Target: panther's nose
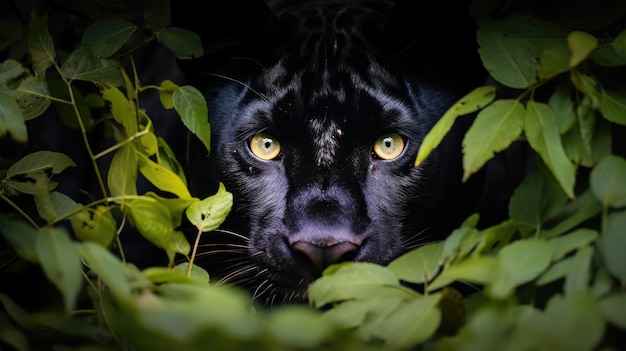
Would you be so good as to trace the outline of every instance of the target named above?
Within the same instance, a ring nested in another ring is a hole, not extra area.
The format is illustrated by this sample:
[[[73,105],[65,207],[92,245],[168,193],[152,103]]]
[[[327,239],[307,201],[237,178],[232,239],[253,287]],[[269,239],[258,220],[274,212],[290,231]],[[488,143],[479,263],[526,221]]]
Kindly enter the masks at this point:
[[[360,245],[349,241],[333,242],[320,241],[315,243],[307,241],[296,241],[291,244],[292,249],[296,252],[302,254],[312,263],[313,272],[320,277],[324,269],[332,264],[349,261],[353,260],[358,252]]]

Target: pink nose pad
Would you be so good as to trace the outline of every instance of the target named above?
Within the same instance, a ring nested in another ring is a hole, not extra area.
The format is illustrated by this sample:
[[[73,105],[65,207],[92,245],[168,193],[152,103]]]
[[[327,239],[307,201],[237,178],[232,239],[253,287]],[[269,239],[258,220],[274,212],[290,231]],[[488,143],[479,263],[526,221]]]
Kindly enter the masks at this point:
[[[294,251],[304,255],[311,263],[313,271],[318,277],[322,273],[324,269],[333,264],[341,262],[351,261],[356,255],[360,247],[359,245],[348,241],[344,241],[328,245],[322,244],[316,244],[306,241],[296,241],[291,246]]]

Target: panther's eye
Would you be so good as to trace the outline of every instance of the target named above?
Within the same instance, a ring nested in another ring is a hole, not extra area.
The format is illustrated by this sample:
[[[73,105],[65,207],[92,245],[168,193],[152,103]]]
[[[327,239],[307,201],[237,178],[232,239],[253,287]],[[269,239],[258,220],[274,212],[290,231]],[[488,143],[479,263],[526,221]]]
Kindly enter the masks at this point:
[[[391,132],[382,134],[375,142],[373,146],[373,150],[375,155],[379,158],[383,160],[389,160],[393,159],[397,157],[401,154],[404,149],[405,145],[405,141],[403,137],[396,133]]]
[[[278,157],[281,150],[281,146],[278,140],[274,136],[262,132],[255,135],[251,138],[249,146],[252,153],[257,157],[263,160],[272,160]]]

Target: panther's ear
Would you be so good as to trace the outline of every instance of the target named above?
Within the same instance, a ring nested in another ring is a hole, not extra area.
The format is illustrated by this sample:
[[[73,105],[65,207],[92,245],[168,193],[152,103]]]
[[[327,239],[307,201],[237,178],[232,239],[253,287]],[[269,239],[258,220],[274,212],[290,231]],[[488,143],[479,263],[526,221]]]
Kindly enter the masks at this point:
[[[204,6],[199,6],[199,2],[195,0],[171,0],[170,8],[172,25],[190,30],[199,35],[204,49],[204,55],[200,58],[189,60],[180,60],[179,65],[182,71],[191,79],[198,76],[198,72],[203,72],[217,56],[236,56],[237,51],[243,48],[253,46],[271,34],[277,22],[274,14],[264,0],[212,0],[204,2]]]

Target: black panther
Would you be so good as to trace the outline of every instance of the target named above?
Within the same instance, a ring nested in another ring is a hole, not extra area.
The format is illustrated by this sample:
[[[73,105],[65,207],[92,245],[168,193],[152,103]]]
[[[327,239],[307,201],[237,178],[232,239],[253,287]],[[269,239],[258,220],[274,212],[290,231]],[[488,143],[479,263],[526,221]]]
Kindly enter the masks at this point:
[[[173,24],[186,27],[200,34],[207,53],[201,58],[179,63],[187,78],[206,93],[213,146],[208,156],[202,146],[190,146],[192,188],[197,196],[209,196],[219,181],[234,195],[234,206],[227,220],[217,232],[207,235],[201,262],[215,276],[248,288],[256,301],[267,305],[306,301],[306,288],[331,264],[347,261],[371,262],[384,265],[412,248],[443,238],[477,209],[481,191],[482,174],[475,175],[465,184],[461,182],[461,139],[472,118],[460,119],[443,142],[427,160],[415,168],[414,162],[422,140],[441,115],[456,101],[484,81],[486,75],[477,56],[473,23],[465,2],[418,5],[409,1],[296,1],[277,3],[250,1],[211,2],[209,12],[200,11],[184,1],[172,1]]]

